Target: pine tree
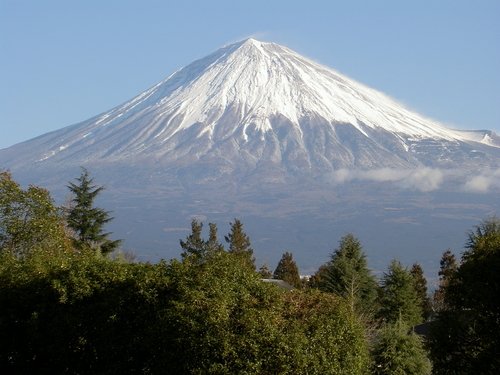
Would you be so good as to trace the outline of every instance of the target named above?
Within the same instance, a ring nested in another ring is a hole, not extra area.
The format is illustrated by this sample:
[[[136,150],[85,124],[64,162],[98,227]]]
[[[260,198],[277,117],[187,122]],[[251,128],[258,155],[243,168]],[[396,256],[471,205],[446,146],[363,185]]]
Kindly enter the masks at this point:
[[[273,274],[273,278],[276,279],[282,280],[295,287],[298,288],[301,286],[301,281],[299,271],[295,261],[294,262],[292,253],[285,252],[282,257],[277,266]]]
[[[67,209],[67,219],[68,227],[72,229],[75,233],[74,244],[77,249],[91,249],[99,251],[103,254],[109,254],[119,247],[121,240],[111,240],[108,238],[111,233],[103,232],[103,226],[113,219],[109,212],[94,206],[94,202],[99,193],[103,191],[105,187],[93,185],[93,180],[86,169],[82,167],[82,172],[76,183],[71,183],[67,186],[73,194],[72,203],[71,207]]]
[[[393,260],[389,266],[388,272],[384,274],[382,280],[381,307],[379,313],[381,318],[390,323],[394,323],[400,319],[411,327],[422,322],[422,311],[415,285],[414,279],[410,272],[397,261]]]
[[[255,270],[255,261],[253,257],[253,250],[251,246],[250,240],[248,236],[243,229],[243,225],[241,221],[236,218],[233,223],[230,223],[230,233],[225,237],[225,241],[229,244],[228,252],[234,254],[242,259],[244,263],[254,270]]]
[[[427,281],[424,275],[422,267],[418,263],[414,263],[411,268],[410,272],[414,279],[415,287],[420,303],[424,321],[428,320],[431,316],[432,310],[431,302],[427,292]]]
[[[368,268],[365,254],[358,239],[351,234],[348,234],[340,240],[339,246],[332,255],[330,261],[325,266],[320,268],[314,280],[321,290],[334,293],[347,298],[351,303],[352,309],[364,314],[371,314],[375,308],[375,303],[377,296],[377,284],[374,277]]]

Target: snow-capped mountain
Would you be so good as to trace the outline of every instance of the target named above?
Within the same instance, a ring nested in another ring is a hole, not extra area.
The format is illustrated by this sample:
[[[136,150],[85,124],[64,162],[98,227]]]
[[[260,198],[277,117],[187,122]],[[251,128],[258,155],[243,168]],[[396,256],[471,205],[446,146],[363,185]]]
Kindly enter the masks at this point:
[[[481,219],[500,210],[500,138],[491,131],[464,131],[452,130],[405,108],[389,97],[279,45],[249,39],[225,47],[179,70],[166,79],[127,102],[91,119],[41,136],[0,151],[0,170],[11,169],[15,179],[24,184],[31,183],[49,188],[59,202],[65,201],[67,182],[80,175],[79,166],[88,167],[97,184],[106,186],[101,203],[115,215],[111,230],[144,259],[167,258],[179,255],[178,240],[187,234],[191,217],[217,222],[222,233],[233,218],[241,218],[247,227],[258,258],[272,265],[285,249],[292,250],[303,271],[310,272],[326,259],[340,236],[350,231],[360,237],[375,268],[382,269],[391,258],[438,262],[439,251],[462,244],[463,234]]]
[[[387,96],[352,80],[331,69],[305,58],[284,46],[248,39],[225,47],[177,71],[163,81],[120,106],[90,119],[0,151],[0,166],[11,168],[31,166],[38,168],[44,165],[83,165],[109,163],[158,163],[166,167],[186,166],[199,161],[210,162],[221,175],[243,170],[247,172],[271,165],[283,172],[318,174],[348,167],[360,168],[477,165],[497,164],[500,157],[500,137],[489,131],[461,131],[449,129],[405,108]]]

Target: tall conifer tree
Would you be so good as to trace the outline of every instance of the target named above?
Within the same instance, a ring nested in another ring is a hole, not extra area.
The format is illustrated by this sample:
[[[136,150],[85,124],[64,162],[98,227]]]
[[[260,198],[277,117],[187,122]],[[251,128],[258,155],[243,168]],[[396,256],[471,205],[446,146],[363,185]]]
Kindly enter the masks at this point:
[[[422,322],[422,310],[416,289],[414,279],[409,270],[402,266],[399,261],[393,260],[389,266],[388,272],[383,274],[382,283],[382,293],[380,315],[386,322],[391,323],[401,320],[410,326],[413,326]]]
[[[273,277],[275,279],[280,279],[297,288],[301,286],[301,283],[299,271],[295,261],[294,262],[292,253],[285,252],[282,257],[277,266],[274,272]]]
[[[424,275],[423,269],[420,264],[414,263],[411,268],[410,272],[414,279],[415,287],[421,307],[424,320],[426,320],[431,316],[432,310],[431,301],[428,295],[427,288],[427,281]]]
[[[250,240],[248,236],[244,231],[242,222],[236,218],[233,223],[230,224],[230,232],[225,238],[226,242],[230,245],[228,251],[236,255],[242,259],[245,264],[246,264],[254,270],[255,270],[255,260],[253,256],[253,250],[251,246]]]
[[[68,227],[74,231],[75,235],[74,241],[75,247],[81,250],[90,249],[99,251],[103,254],[109,254],[119,247],[121,240],[109,240],[110,232],[104,232],[104,225],[113,220],[109,212],[94,206],[95,199],[105,188],[93,184],[93,180],[86,169],[82,168],[81,176],[76,179],[76,183],[69,182],[68,188],[73,194],[71,205],[67,210],[67,219]]]
[[[446,308],[445,295],[446,288],[448,287],[450,281],[458,268],[458,263],[455,256],[450,249],[447,249],[442,255],[440,262],[439,279],[439,283],[438,288],[435,292],[433,298],[433,302],[434,310],[438,312],[443,310]]]
[[[348,234],[340,239],[339,246],[331,256],[331,260],[325,266],[320,268],[315,278],[315,284],[318,284],[321,290],[334,293],[347,298],[351,303],[351,307],[359,312],[364,314],[373,312],[375,308],[375,303],[377,296],[377,284],[374,277],[368,268],[366,258],[359,241],[353,234]]]

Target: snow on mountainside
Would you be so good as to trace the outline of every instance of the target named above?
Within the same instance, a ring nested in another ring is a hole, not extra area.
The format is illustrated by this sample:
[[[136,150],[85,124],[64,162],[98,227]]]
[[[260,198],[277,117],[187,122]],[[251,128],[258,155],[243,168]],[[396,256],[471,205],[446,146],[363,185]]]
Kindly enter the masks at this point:
[[[249,39],[228,46],[179,70],[163,81],[124,104],[93,118],[0,151],[0,166],[8,167],[50,164],[78,165],[97,162],[135,161],[146,160],[170,165],[177,163],[184,165],[206,158],[224,166],[225,170],[230,171],[244,165],[250,169],[269,163],[291,170],[331,171],[343,167],[371,168],[376,167],[412,167],[424,165],[489,164],[498,162],[500,141],[494,133],[485,131],[472,132],[452,130],[406,109],[385,95],[356,82],[330,69],[303,57],[288,48],[275,44]]]
[[[143,259],[148,260],[178,256],[179,239],[187,235],[191,218],[217,222],[223,234],[228,223],[236,217],[244,221],[258,257],[268,264],[277,263],[284,249],[292,249],[303,272],[314,272],[322,261],[326,261],[337,239],[349,231],[359,235],[375,268],[382,270],[395,256],[403,261],[439,264],[435,249],[461,248],[464,233],[481,219],[500,210],[500,138],[491,131],[460,131],[450,129],[410,111],[388,97],[279,45],[249,39],[226,47],[179,70],[163,81],[129,101],[89,120],[49,133],[0,151],[0,170],[10,169],[18,182],[47,187],[60,203],[68,193],[66,185],[79,174],[79,166],[88,167],[97,184],[106,186],[102,203],[116,218],[109,229],[125,241],[125,248],[137,250]]]

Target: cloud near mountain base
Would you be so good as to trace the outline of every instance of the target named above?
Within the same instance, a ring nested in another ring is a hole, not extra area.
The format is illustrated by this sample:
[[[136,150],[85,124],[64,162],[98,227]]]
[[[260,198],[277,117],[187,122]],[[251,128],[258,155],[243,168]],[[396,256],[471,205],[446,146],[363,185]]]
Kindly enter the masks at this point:
[[[422,191],[432,191],[438,189],[444,181],[444,173],[439,169],[428,168],[406,169],[380,168],[381,169],[361,170],[340,169],[332,173],[331,179],[334,184],[341,184],[356,180],[361,181],[388,182],[396,183],[402,187]]]
[[[492,170],[490,169],[478,172],[477,174],[471,174],[470,171],[448,170],[425,167],[420,168],[410,169],[383,168],[367,170],[362,170],[340,169],[334,172],[330,176],[330,182],[337,184],[342,184],[355,181],[387,182],[396,184],[402,188],[426,192],[438,190],[446,184],[452,182],[462,191],[474,193],[487,193],[494,189],[500,189],[500,169]]]
[[[484,171],[477,175],[469,177],[463,186],[463,190],[467,192],[480,193],[486,193],[494,189],[500,189],[500,168],[495,170],[490,170]]]

